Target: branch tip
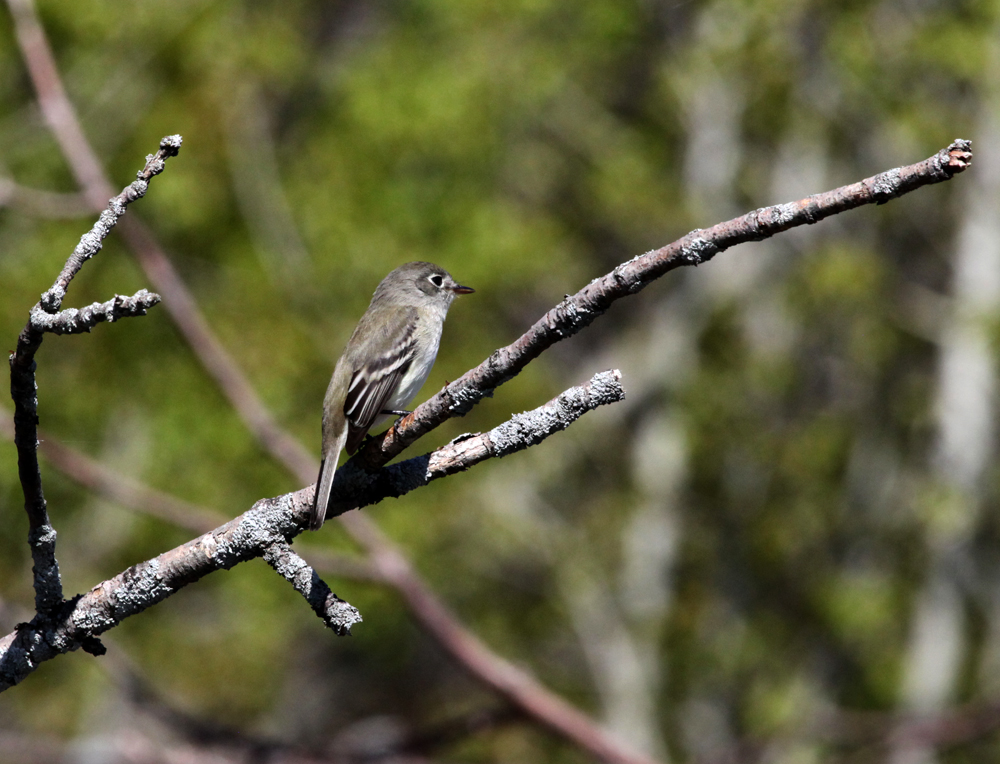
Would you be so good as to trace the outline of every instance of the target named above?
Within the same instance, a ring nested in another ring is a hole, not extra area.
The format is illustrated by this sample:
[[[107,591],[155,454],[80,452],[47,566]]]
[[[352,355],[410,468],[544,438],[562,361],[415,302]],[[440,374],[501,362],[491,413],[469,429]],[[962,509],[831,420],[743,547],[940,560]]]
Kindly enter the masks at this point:
[[[179,152],[184,138],[179,134],[165,136],[160,143],[160,150],[167,152],[167,156],[176,156]]]
[[[947,165],[952,171],[952,175],[963,171],[971,165],[972,158],[971,141],[967,139],[956,139],[949,147],[942,152],[947,157]]]
[[[284,541],[276,541],[268,546],[263,552],[263,559],[299,593],[303,596],[313,610],[337,636],[349,636],[352,626],[362,621],[362,617],[356,608],[338,597],[320,577],[313,568]]]
[[[48,332],[56,334],[76,334],[90,331],[97,324],[105,321],[112,323],[121,318],[144,316],[150,308],[162,301],[159,295],[143,289],[131,296],[116,295],[111,299],[103,303],[94,303],[81,309],[71,308],[53,314],[36,305],[30,313],[29,325],[37,332]]]

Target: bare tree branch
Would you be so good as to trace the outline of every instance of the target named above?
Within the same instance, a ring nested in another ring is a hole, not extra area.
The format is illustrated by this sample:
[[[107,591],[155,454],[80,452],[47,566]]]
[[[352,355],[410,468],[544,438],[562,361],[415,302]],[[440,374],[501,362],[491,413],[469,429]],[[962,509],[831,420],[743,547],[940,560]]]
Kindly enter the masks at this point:
[[[740,243],[763,240],[794,227],[815,223],[827,217],[868,204],[880,204],[924,186],[948,180],[971,165],[971,141],[960,139],[920,163],[886,171],[865,180],[789,203],[762,208],[704,230],[697,229],[671,244],[638,256],[592,282],[551,309],[515,342],[494,352],[489,358],[444,388],[387,431],[383,437],[369,440],[354,458],[376,468],[388,462],[410,445],[451,417],[464,415],[483,398],[492,396],[495,388],[510,380],[549,347],[586,327],[618,300],[637,293],[653,281],[677,267],[706,263],[719,253]]]
[[[213,529],[227,521],[221,512],[187,502],[173,495],[152,488],[117,471],[64,444],[46,432],[38,430],[40,453],[49,463],[73,481],[97,495],[130,510],[162,520],[200,535]],[[372,564],[361,557],[306,545],[303,553],[310,564],[328,574],[350,579],[384,583],[378,571]],[[0,405],[0,436],[14,441],[13,421],[6,409]]]
[[[261,556],[300,592],[330,628],[340,635],[348,634],[351,626],[361,620],[357,610],[334,595],[309,566],[287,543],[306,528],[315,487],[311,486],[296,492],[258,501],[249,511],[216,529],[145,562],[136,565],[70,601],[61,603],[57,614],[39,614],[0,641],[0,691],[18,683],[43,661],[77,648],[98,645],[97,637],[129,617],[145,610],[215,570],[225,569]],[[412,475],[419,465],[427,472],[424,483],[470,467],[491,456],[500,457],[535,444],[546,436],[525,426],[530,422],[545,422],[551,435],[597,406],[623,398],[618,372],[603,372],[586,384],[569,390],[536,411],[520,415],[489,433],[470,436],[467,440],[484,444],[477,448],[456,450],[452,443],[431,454],[384,468],[390,482],[401,484],[403,475]],[[640,762],[644,759],[611,754],[620,748],[609,742],[604,745],[608,761]],[[533,686],[535,681],[508,664],[506,673],[519,675],[519,687]],[[558,700],[576,718],[578,726],[595,726],[586,716]],[[447,465],[431,474],[428,464]],[[492,445],[485,446],[488,436]]]
[[[121,233],[147,278],[164,300],[164,307],[202,365],[234,407],[249,430],[263,447],[305,484],[314,480],[319,467],[310,451],[278,424],[225,346],[217,338],[190,291],[149,229],[137,218],[123,221]]]
[[[349,634],[352,625],[362,620],[358,610],[342,600],[333,593],[306,561],[295,552],[286,541],[275,541],[264,550],[263,558],[277,573],[288,581],[306,600],[312,608],[328,627],[341,636]]]
[[[431,453],[416,457],[371,474],[353,465],[344,471],[345,475],[336,485],[343,486],[337,493],[338,503],[331,509],[336,514],[377,503],[386,498],[395,498],[437,479],[466,470],[484,460],[493,457],[499,458],[527,448],[564,429],[584,413],[600,406],[624,400],[625,393],[621,385],[621,373],[618,369],[598,373],[584,385],[569,389],[542,406],[514,417],[486,433],[464,434]]]
[[[37,305],[31,310],[30,321],[32,327],[41,332],[48,332],[56,334],[75,334],[88,332],[100,322],[112,322],[124,317],[144,316],[149,309],[160,302],[160,296],[143,289],[130,297],[118,295],[104,303],[94,303],[82,309],[71,308],[52,314],[47,312]]]
[[[53,313],[60,308],[70,282],[86,261],[98,253],[102,247],[104,239],[116,224],[130,203],[145,195],[150,180],[163,171],[166,159],[178,154],[182,141],[180,135],[173,135],[162,138],[157,154],[147,156],[146,166],[137,174],[137,178],[119,194],[112,198],[91,231],[83,236],[52,287],[41,296],[40,305],[46,312]]]
[[[99,160],[87,141],[62,83],[55,60],[32,0],[7,0],[14,22],[14,32],[36,91],[43,116],[65,155],[74,157],[71,168],[92,208],[99,210],[103,208],[106,199],[113,191]]]
[[[56,532],[49,522],[37,457],[37,392],[34,357],[46,332],[62,333],[88,330],[98,322],[131,315],[144,315],[147,309],[159,301],[159,297],[143,290],[131,298],[117,296],[104,305],[96,304],[80,311],[70,310],[57,314],[70,282],[86,261],[100,251],[104,239],[131,202],[145,195],[150,179],[162,171],[165,159],[178,153],[181,140],[178,135],[162,139],[158,153],[149,156],[145,166],[134,181],[110,201],[91,231],[83,236],[53,285],[31,310],[28,323],[19,335],[15,352],[10,355],[11,395],[15,405],[14,419],[19,475],[29,519],[29,542],[32,552],[37,611],[41,614],[53,611],[62,601],[62,587],[55,552]]]
[[[299,515],[304,516],[311,491],[305,490],[294,494],[258,501],[252,509],[221,527],[147,561],[136,565],[62,605],[51,617],[37,616],[0,641],[0,690],[18,683],[42,662],[74,649],[117,625],[126,618],[141,612],[211,572],[232,567],[240,562],[262,556],[273,544],[286,541],[299,531]]]

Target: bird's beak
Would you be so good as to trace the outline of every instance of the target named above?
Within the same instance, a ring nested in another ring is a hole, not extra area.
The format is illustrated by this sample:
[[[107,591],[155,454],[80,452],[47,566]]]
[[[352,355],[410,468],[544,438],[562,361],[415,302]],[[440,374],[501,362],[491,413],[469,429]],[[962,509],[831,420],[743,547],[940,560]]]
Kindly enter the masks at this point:
[[[474,293],[475,291],[473,288],[466,286],[456,284],[455,286],[451,287],[451,291],[453,291],[456,295],[461,294],[465,294]]]

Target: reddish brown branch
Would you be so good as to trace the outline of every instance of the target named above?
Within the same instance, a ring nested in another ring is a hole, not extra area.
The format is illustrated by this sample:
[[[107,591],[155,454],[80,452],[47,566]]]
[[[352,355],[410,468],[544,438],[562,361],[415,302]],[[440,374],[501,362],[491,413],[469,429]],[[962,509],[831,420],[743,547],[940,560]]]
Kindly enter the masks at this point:
[[[459,620],[443,602],[433,594],[413,572],[408,560],[391,548],[383,548],[373,555],[380,569],[388,573],[392,584],[403,594],[418,622],[439,639],[466,670],[532,718],[602,760],[619,764],[654,764],[655,760],[632,749],[585,714],[539,683],[532,674],[499,657],[476,636],[461,626]],[[344,515],[344,521],[350,522],[361,514]],[[361,528],[356,532],[365,533],[367,529]],[[373,547],[380,539],[372,539]]]
[[[318,471],[318,462],[300,442],[282,429],[230,354],[215,335],[193,296],[172,265],[167,255],[141,220],[130,218],[122,221],[121,233],[149,281],[163,298],[163,305],[202,365],[225,395],[259,443],[304,484],[312,483]]]
[[[43,116],[66,157],[73,157],[71,169],[93,209],[100,210],[113,192],[112,185],[104,173],[101,163],[86,138],[64,88],[52,51],[40,22],[32,0],[6,0],[13,16],[16,38],[37,94]]]

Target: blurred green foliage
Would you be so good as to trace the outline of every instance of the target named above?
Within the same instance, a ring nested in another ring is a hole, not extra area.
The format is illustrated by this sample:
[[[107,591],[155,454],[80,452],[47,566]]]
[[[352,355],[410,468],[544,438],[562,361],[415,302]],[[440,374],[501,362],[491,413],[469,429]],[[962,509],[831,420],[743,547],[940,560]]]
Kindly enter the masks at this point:
[[[381,276],[403,261],[434,260],[478,292],[454,305],[425,397],[525,331],[548,307],[629,257],[754,207],[783,202],[925,158],[959,136],[980,139],[979,117],[996,106],[997,3],[591,0],[486,3],[232,0],[128,3],[42,0],[39,10],[87,134],[119,187],[128,182],[165,133],[183,134],[183,150],[132,209],[156,232],[217,333],[283,425],[318,451],[320,402],[334,362]],[[838,748],[797,734],[829,709],[890,711],[906,706],[907,656],[921,593],[944,538],[960,538],[962,666],[949,702],[987,701],[999,690],[988,669],[996,648],[997,474],[991,466],[971,494],[934,471],[941,313],[920,309],[947,294],[969,176],[720,256],[698,271],[670,274],[552,351],[463,420],[450,422],[412,451],[419,454],[465,430],[487,429],[610,366],[623,368],[628,402],[593,414],[534,449],[367,510],[401,545],[448,604],[491,646],[633,742],[664,758],[689,762],[771,738],[767,761],[837,761]],[[114,660],[129,662],[167,702],[206,721],[319,749],[373,717],[419,731],[500,703],[468,678],[412,623],[397,597],[376,584],[330,578],[331,586],[365,615],[350,640],[335,639],[284,582],[259,561],[207,578],[109,634],[110,659],[74,654],[50,662],[0,700],[0,727],[82,741],[146,718],[131,707]],[[91,336],[47,337],[37,359],[41,426],[59,440],[153,486],[234,517],[257,500],[299,487],[250,437],[161,309],[144,318],[98,327]],[[44,463],[43,476],[69,594],[186,540],[191,534],[92,497]],[[15,206],[0,209],[0,325],[9,345],[91,220],[36,217]],[[0,175],[30,188],[73,192],[72,176],[42,120],[5,11],[0,20]],[[0,588],[10,629],[33,599],[14,449],[0,440]],[[582,754],[519,720],[432,750],[442,761],[584,761]],[[73,283],[66,305],[79,306],[149,286],[115,233]],[[954,750],[947,760],[991,760],[997,753],[993,736]],[[307,541],[352,551],[334,523]]]

